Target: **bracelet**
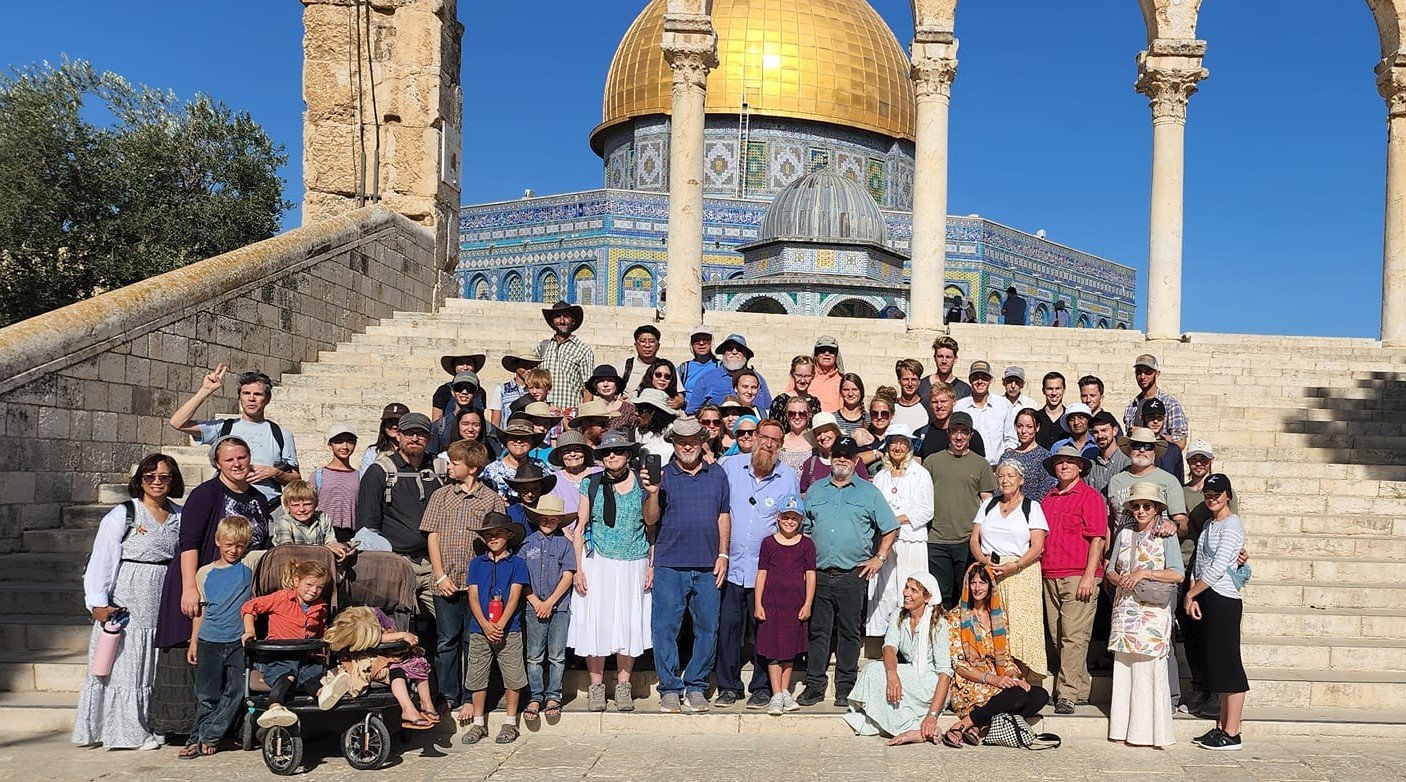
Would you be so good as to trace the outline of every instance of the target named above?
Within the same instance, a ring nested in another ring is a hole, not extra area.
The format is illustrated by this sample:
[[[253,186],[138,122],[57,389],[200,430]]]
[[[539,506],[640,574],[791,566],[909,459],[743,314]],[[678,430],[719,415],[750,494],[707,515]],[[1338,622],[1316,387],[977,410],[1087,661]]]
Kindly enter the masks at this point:
[[[731,560],[729,554],[725,553],[719,553],[716,557],[720,558],[727,560]]]
[[[988,683],[989,672],[983,672],[980,682],[984,684]]]
[[[447,574],[443,574],[433,583],[437,584],[449,578]]]

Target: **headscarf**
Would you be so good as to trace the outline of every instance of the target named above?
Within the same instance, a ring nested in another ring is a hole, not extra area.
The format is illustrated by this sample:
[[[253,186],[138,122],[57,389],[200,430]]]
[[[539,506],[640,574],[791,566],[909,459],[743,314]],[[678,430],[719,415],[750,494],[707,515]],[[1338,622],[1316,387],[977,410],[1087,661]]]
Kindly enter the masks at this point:
[[[988,566],[976,561],[967,570],[963,580],[962,595],[957,610],[959,614],[959,631],[964,656],[968,666],[985,672],[990,671],[998,675],[1020,675],[1019,670],[1010,655],[1008,647],[1008,628],[995,579]],[[985,637],[985,632],[977,620],[970,594],[969,582],[973,571],[978,569],[982,570],[989,585],[987,601],[991,627],[989,639]],[[991,654],[985,651],[987,642],[990,646]]]
[[[910,661],[922,675],[931,672],[931,645],[940,621],[941,612],[940,607],[941,601],[940,590],[935,577],[925,569],[912,572],[905,577],[904,582],[912,580],[919,584],[928,594],[926,609],[930,614],[926,632],[921,630],[915,634],[917,644],[913,660]],[[902,619],[907,619],[907,611],[901,611]]]

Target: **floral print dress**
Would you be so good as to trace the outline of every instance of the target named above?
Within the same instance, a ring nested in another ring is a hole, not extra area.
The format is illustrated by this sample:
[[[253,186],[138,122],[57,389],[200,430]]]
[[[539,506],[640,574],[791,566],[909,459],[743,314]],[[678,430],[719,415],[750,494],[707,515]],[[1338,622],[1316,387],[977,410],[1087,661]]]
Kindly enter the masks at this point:
[[[1170,652],[1172,634],[1172,610],[1168,607],[1147,604],[1137,600],[1131,590],[1119,587],[1115,593],[1112,612],[1109,651],[1163,658]],[[1160,570],[1167,568],[1165,539],[1130,527],[1119,531],[1113,564],[1114,571],[1123,575],[1135,569]]]

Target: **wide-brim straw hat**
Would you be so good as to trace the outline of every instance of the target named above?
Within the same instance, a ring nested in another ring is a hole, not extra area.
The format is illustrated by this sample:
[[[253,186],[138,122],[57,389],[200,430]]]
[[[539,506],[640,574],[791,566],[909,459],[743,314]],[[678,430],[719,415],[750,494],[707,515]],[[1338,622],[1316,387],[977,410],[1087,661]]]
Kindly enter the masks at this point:
[[[1162,493],[1161,487],[1155,483],[1143,481],[1132,484],[1128,496],[1122,504],[1123,510],[1131,510],[1127,507],[1132,503],[1138,501],[1148,501],[1156,503],[1162,509],[1167,508],[1167,502]]]
[[[1123,453],[1131,457],[1131,445],[1135,443],[1154,444],[1156,457],[1160,458],[1167,452],[1168,442],[1159,437],[1148,428],[1144,427],[1133,427],[1127,436],[1120,437],[1117,441],[1118,446]]]
[[[523,506],[528,518],[535,522],[542,518],[553,518],[565,523],[576,518],[576,513],[566,511],[563,501],[560,497],[552,493],[544,493],[539,497],[536,506]]]
[[[1092,461],[1082,455],[1078,449],[1071,445],[1065,445],[1052,455],[1043,460],[1042,464],[1046,472],[1055,477],[1054,466],[1059,459],[1072,458],[1080,463],[1080,477],[1086,477],[1092,466]]]

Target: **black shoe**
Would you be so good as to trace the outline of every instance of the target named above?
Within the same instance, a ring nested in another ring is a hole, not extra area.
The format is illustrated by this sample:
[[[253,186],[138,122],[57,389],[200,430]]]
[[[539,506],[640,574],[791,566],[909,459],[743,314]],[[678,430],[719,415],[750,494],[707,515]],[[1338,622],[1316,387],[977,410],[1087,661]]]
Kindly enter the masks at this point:
[[[1072,701],[1065,699],[1060,699],[1056,701],[1053,711],[1055,714],[1064,715],[1074,714],[1075,710],[1075,707]]]
[[[1192,743],[1199,746],[1215,738],[1224,732],[1218,727],[1213,727],[1213,728],[1200,736],[1193,738]]]
[[[748,699],[746,703],[746,708],[755,710],[767,708],[772,696],[770,692],[762,691],[754,691]]]
[[[719,707],[729,707],[735,704],[740,698],[740,694],[734,691],[728,690],[721,690],[714,700],[713,705]]]
[[[833,702],[833,706],[841,708],[848,708],[849,703],[847,695],[837,695]]]
[[[813,706],[823,701],[824,693],[822,692],[806,689],[795,699],[798,705],[805,707]]]
[[[1240,736],[1229,736],[1224,730],[1217,730],[1217,734],[1198,744],[1201,748],[1214,751],[1241,751],[1243,748]]]

